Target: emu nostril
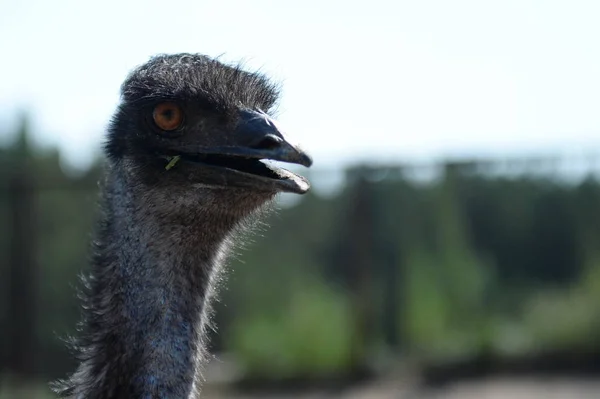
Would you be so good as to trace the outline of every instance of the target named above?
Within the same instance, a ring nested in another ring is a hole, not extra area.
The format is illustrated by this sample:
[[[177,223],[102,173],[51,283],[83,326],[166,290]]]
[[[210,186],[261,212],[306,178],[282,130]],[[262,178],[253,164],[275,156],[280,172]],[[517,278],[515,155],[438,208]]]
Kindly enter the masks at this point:
[[[281,144],[283,141],[282,139],[272,134],[268,134],[262,138],[257,144],[252,146],[252,148],[257,149],[262,149],[266,150],[278,148]]]

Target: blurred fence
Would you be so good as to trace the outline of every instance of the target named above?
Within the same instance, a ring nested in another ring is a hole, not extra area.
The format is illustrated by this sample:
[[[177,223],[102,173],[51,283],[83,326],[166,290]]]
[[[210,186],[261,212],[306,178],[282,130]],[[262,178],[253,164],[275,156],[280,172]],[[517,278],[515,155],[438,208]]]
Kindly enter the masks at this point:
[[[231,266],[232,271],[217,312],[218,334],[213,338],[214,351],[232,353],[247,380],[313,379],[359,375],[383,369],[400,360],[427,366],[480,358],[499,363],[508,358],[558,349],[571,353],[591,353],[597,348],[600,327],[600,185],[595,178],[600,158],[586,155],[567,158],[536,158],[394,166],[363,166],[347,169],[333,193],[323,197],[318,190],[340,171],[317,171],[309,173],[317,189],[292,207],[285,208],[269,220],[270,227]],[[74,365],[59,337],[73,332],[79,317],[76,297],[77,275],[86,267],[88,246],[96,214],[97,183],[101,175],[100,164],[76,176],[64,172],[57,153],[34,151],[24,138],[11,147],[0,151],[0,199],[1,300],[0,313],[0,372],[45,380],[64,376]]]

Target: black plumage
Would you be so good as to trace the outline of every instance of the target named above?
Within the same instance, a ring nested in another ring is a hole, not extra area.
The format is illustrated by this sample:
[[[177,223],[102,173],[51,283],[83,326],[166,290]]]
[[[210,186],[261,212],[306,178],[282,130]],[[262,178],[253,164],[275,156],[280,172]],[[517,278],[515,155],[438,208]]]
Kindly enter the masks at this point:
[[[237,234],[249,226],[279,192],[305,193],[310,187],[306,179],[283,169],[266,165],[260,160],[271,159],[310,166],[312,161],[301,149],[289,142],[269,114],[277,100],[277,87],[261,74],[247,72],[238,66],[229,66],[202,54],[159,55],[133,71],[122,85],[122,100],[109,127],[105,150],[107,162],[101,202],[102,216],[95,235],[91,268],[83,296],[83,317],[80,335],[74,343],[81,364],[72,377],[53,386],[62,397],[94,399],[133,398],[198,398],[202,381],[201,368],[206,359],[206,333],[210,320],[210,302],[216,291],[227,253],[235,243]]]

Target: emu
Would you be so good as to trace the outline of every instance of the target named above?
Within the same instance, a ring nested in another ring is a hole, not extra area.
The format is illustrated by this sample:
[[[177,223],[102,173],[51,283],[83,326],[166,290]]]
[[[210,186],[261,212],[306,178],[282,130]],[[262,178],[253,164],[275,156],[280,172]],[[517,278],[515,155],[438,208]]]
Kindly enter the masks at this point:
[[[270,115],[278,97],[278,88],[265,77],[199,54],[157,55],[130,73],[121,88],[121,101],[109,126],[105,150],[107,162],[101,197],[102,216],[94,238],[90,276],[84,280],[82,331],[74,344],[80,364],[71,377],[52,385],[62,398],[108,399],[125,398],[199,398],[202,380],[201,369],[207,358],[207,330],[210,322],[211,306],[227,254],[240,233],[248,230],[267,209],[278,192],[303,193],[309,191],[309,181],[289,171],[260,161],[265,159],[310,166],[313,160],[301,149],[290,142]]]

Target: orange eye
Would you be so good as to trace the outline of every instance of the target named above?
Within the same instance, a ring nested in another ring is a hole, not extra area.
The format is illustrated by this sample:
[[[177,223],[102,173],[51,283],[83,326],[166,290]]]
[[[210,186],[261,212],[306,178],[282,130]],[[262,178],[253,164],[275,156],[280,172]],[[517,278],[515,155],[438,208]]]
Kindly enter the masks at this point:
[[[177,129],[181,124],[183,120],[183,112],[181,108],[176,103],[170,102],[159,103],[154,109],[153,114],[153,119],[157,126],[163,130],[167,131],[171,131]]]

